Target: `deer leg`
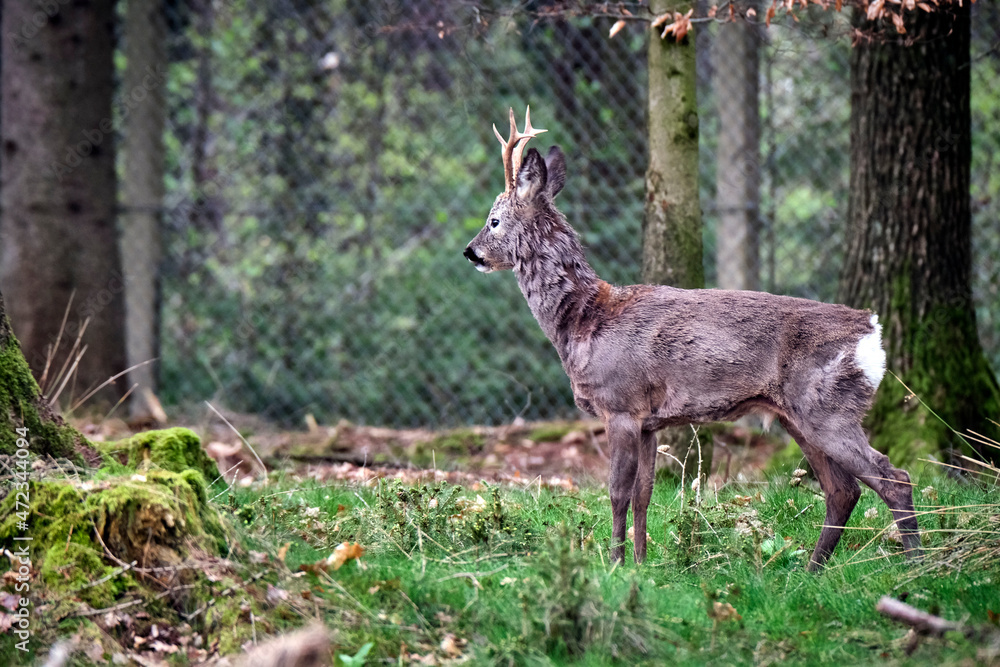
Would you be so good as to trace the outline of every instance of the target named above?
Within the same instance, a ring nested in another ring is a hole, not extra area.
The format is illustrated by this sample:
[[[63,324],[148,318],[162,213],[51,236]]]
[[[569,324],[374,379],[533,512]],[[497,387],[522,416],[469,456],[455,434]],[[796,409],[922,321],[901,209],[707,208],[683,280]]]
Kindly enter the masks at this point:
[[[656,442],[655,431],[643,431],[640,437],[637,460],[637,472],[632,491],[632,503],[634,538],[634,558],[636,563],[642,563],[646,557],[647,512],[653,489],[655,472]]]
[[[624,560],[624,544],[626,540],[626,523],[629,504],[635,484],[638,462],[638,454],[640,435],[639,424],[628,415],[612,415],[608,420],[606,425],[611,451],[609,489],[612,508],[612,531],[611,558],[612,562]]]
[[[798,439],[801,448],[818,479],[825,496],[826,514],[820,537],[806,569],[813,571],[821,569],[840,541],[844,528],[860,496],[860,490],[854,475],[832,460],[822,451],[803,440]]]
[[[893,467],[886,456],[872,448],[861,426],[856,423],[825,432],[824,453],[842,468],[875,491],[890,509],[902,538],[904,553],[909,559],[920,556],[920,535],[913,502],[912,487],[909,476],[905,471]]]

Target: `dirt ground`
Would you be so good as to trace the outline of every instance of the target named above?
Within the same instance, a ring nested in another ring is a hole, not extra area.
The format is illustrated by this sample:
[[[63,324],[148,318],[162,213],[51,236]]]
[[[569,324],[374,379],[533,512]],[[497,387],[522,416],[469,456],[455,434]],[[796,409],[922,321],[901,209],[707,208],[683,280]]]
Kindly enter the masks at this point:
[[[261,461],[271,470],[284,470],[302,478],[364,482],[377,478],[394,478],[412,481],[444,480],[468,485],[481,481],[571,488],[577,485],[606,484],[609,463],[607,438],[602,424],[596,421],[516,422],[496,427],[469,427],[443,430],[399,429],[357,425],[345,421],[333,426],[320,425],[307,416],[305,430],[281,430],[251,415],[223,413],[229,424],[214,416],[200,424],[184,423],[200,435],[207,452],[214,458],[228,480],[247,485],[261,475]],[[708,487],[719,487],[732,479],[758,479],[773,453],[786,443],[779,435],[764,434],[739,423],[714,431],[714,463]],[[89,437],[96,440],[120,439],[135,431],[125,422],[113,419],[99,423],[83,420],[75,424]]]

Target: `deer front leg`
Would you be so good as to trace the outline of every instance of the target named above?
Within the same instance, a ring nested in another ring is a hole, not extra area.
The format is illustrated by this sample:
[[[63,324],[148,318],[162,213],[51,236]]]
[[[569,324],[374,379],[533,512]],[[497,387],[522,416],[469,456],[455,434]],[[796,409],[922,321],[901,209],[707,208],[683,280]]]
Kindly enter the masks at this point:
[[[655,470],[656,442],[655,432],[645,430],[641,434],[637,458],[637,472],[632,493],[632,505],[634,536],[634,558],[636,563],[642,563],[646,558],[647,511],[650,501],[654,483]]]
[[[611,466],[609,484],[609,489],[612,508],[612,529],[611,558],[612,562],[624,560],[624,544],[626,540],[626,524],[628,508],[636,481],[640,432],[639,422],[626,414],[624,415],[612,415],[607,421],[606,425],[611,451]],[[645,518],[645,508],[643,508],[643,521]]]

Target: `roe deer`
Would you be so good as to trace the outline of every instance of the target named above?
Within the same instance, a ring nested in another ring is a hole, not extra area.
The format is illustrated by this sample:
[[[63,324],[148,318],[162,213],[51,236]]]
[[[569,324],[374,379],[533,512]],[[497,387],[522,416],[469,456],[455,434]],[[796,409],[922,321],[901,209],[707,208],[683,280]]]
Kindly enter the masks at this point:
[[[557,350],[570,381],[577,407],[604,420],[611,448],[612,560],[623,560],[628,506],[633,507],[634,559],[640,563],[646,556],[646,517],[653,486],[656,449],[655,431],[670,426],[733,420],[750,412],[776,418],[798,442],[826,495],[826,518],[808,568],[820,569],[834,549],[860,495],[856,478],[871,487],[889,507],[900,530],[905,553],[912,558],[919,553],[920,540],[908,473],[891,466],[889,459],[871,447],[861,424],[886,369],[877,315],[843,306],[753,291],[692,290],[646,285],[618,287],[601,280],[586,261],[579,238],[552,202],[565,183],[565,156],[553,146],[544,160],[534,148],[521,160],[526,141],[545,130],[532,129],[527,111],[524,133],[518,131],[510,110],[510,136],[506,141],[493,126],[502,148],[506,188],[496,199],[485,226],[463,252],[479,271],[512,270],[534,317]]]

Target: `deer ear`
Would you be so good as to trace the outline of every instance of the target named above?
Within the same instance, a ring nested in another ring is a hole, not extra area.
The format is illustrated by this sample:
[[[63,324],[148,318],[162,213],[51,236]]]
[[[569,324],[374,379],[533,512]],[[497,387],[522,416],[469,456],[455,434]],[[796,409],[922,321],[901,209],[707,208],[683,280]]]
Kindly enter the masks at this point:
[[[564,187],[566,176],[565,156],[558,146],[551,146],[545,160],[547,171],[547,178],[546,191],[549,196],[554,199]]]
[[[524,159],[516,177],[516,196],[520,199],[527,201],[533,200],[545,189],[547,181],[547,173],[546,164],[537,150],[532,147]]]

